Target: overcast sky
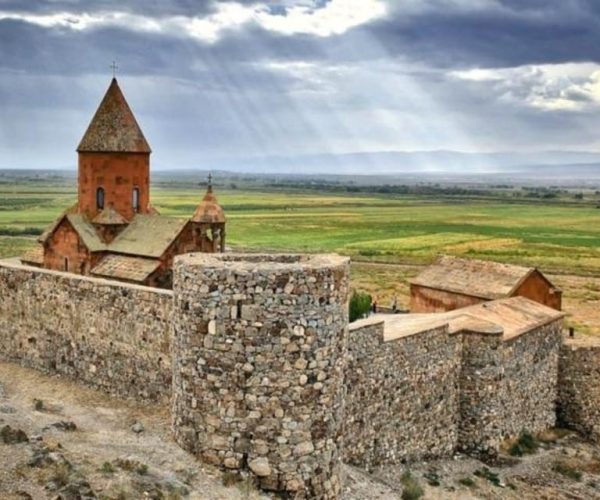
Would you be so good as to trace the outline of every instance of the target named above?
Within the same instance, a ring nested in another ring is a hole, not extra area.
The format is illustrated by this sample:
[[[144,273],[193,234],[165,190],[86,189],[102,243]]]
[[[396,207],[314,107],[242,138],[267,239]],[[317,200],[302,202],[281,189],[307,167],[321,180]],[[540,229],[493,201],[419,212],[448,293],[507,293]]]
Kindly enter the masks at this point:
[[[281,0],[277,1],[145,0],[0,0],[0,167],[74,167],[76,147],[112,77],[110,62],[117,60],[119,82],[153,150],[153,164],[163,168],[209,168],[213,162],[265,156],[374,151],[453,150],[474,152],[559,150],[600,151],[600,0]]]

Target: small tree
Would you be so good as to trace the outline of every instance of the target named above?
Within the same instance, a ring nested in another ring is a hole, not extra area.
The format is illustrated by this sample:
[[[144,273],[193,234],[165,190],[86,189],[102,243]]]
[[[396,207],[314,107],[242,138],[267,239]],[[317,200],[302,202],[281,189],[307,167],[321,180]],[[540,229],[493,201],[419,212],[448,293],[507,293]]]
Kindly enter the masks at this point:
[[[372,299],[370,295],[364,292],[358,291],[353,291],[350,301],[349,310],[349,316],[350,322],[352,322],[363,317],[369,313],[371,306]]]

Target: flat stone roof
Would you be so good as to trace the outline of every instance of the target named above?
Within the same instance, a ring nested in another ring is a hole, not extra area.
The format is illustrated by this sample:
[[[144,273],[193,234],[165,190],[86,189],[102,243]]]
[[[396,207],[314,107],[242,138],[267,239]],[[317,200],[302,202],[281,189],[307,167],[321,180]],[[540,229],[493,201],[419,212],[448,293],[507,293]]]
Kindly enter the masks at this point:
[[[447,326],[447,333],[451,334],[465,330],[484,334],[501,335],[504,341],[517,337],[522,334],[563,318],[566,314],[523,297],[513,297],[475,305],[444,313],[412,314],[376,314],[358,322],[352,323],[352,329],[380,322],[384,322],[384,341],[390,341]]]
[[[168,248],[175,240],[186,224],[188,220],[158,215],[140,214],[136,214],[129,224],[106,248],[110,253],[118,253],[143,257],[160,258]]]
[[[161,264],[160,260],[113,254],[109,254],[100,261],[91,271],[91,275],[112,279],[116,278],[126,280],[142,283],[154,272],[158,269]]]
[[[290,270],[313,269],[315,270],[343,266],[350,262],[350,258],[334,254],[291,254],[282,253],[278,254],[250,253],[191,253],[178,256],[175,259],[176,263],[215,269],[226,269],[242,271],[269,270]]]

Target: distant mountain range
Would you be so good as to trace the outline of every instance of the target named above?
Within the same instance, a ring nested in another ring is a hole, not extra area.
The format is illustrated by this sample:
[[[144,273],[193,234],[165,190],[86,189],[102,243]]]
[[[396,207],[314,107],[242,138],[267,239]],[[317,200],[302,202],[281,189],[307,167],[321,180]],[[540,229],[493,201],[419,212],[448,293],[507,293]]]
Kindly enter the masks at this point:
[[[588,184],[600,182],[600,152],[551,151],[524,153],[470,153],[442,150],[406,152],[395,151],[342,154],[325,154],[286,156],[274,156],[228,160],[208,160],[183,167],[153,162],[153,171],[159,175],[175,175],[179,172],[219,171],[232,173],[313,176],[371,176],[418,180],[438,180],[450,181],[467,180],[476,182],[480,180],[514,181],[550,182]],[[73,172],[75,167],[60,169]],[[49,176],[52,170],[45,170]]]

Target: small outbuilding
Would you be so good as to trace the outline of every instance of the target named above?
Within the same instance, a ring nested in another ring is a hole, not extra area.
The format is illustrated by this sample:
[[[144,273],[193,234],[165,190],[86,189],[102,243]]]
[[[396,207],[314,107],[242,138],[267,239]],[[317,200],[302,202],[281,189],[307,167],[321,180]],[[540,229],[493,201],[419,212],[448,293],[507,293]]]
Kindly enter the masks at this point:
[[[537,269],[494,262],[460,258],[449,256],[442,256],[410,282],[410,290],[411,294],[410,307],[412,313],[440,312],[451,311],[479,303],[511,297],[522,296],[557,310],[562,309],[562,291]]]

